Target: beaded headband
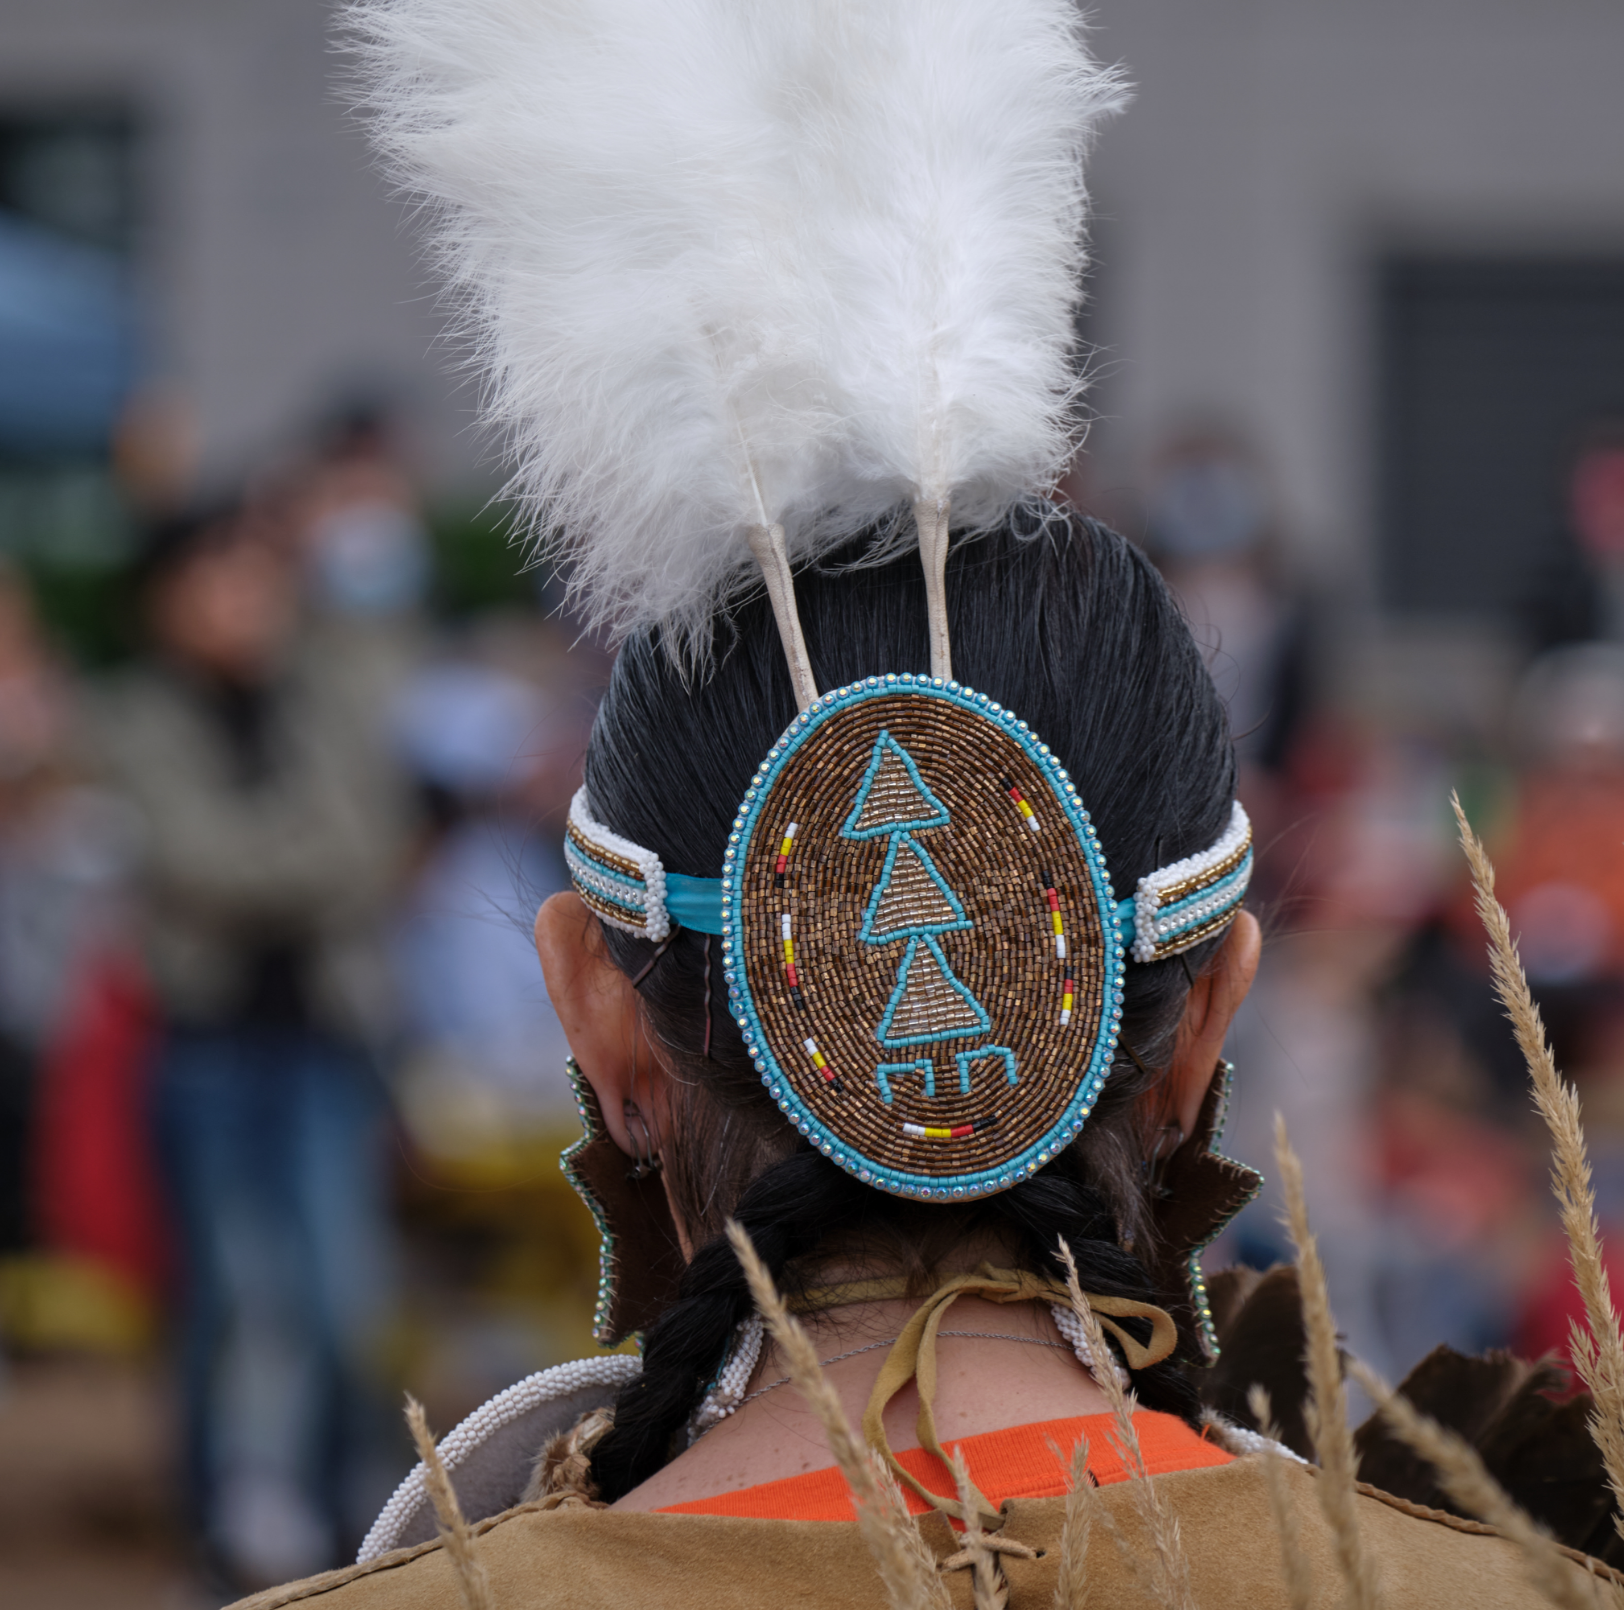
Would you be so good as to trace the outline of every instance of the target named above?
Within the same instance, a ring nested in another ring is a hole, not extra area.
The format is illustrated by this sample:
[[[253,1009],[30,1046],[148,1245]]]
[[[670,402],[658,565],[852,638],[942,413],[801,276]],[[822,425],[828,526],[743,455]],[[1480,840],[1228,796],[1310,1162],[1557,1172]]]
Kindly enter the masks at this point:
[[[577,790],[570,807],[564,849],[572,880],[583,901],[604,921],[657,943],[668,937],[673,923],[711,934],[720,934],[721,881],[666,873],[658,856],[624,839],[591,817],[586,788]]]
[[[658,855],[629,842],[593,819],[585,787],[572,800],[564,850],[572,879],[584,902],[607,923],[656,942],[666,938],[674,925],[718,937],[724,934],[722,903],[724,880],[666,873]],[[1113,920],[1118,938],[1138,963],[1162,960],[1195,947],[1231,922],[1246,894],[1253,864],[1252,829],[1247,813],[1237,799],[1226,832],[1212,847],[1140,878],[1134,895],[1116,903]],[[779,876],[788,870],[800,824],[787,822],[774,867]],[[1006,792],[1033,832],[1041,831],[1034,810],[1011,780]],[[1063,929],[1055,937],[1064,945]]]
[[[592,818],[583,789],[572,807],[566,855],[580,895],[606,922],[659,942],[677,925],[720,936],[731,1009],[769,1093],[797,1129],[840,1166],[879,1189],[927,1200],[964,1200],[1006,1189],[1050,1160],[1081,1131],[1112,1065],[1122,1012],[1125,960],[1156,961],[1192,948],[1230,923],[1244,898],[1252,864],[1250,822],[1236,801],[1226,833],[1209,849],[1145,876],[1130,899],[1115,899],[1097,832],[1071,777],[1024,720],[951,678],[904,674],[873,677],[810,701],[752,778],[730,834],[720,880],[681,877]]]

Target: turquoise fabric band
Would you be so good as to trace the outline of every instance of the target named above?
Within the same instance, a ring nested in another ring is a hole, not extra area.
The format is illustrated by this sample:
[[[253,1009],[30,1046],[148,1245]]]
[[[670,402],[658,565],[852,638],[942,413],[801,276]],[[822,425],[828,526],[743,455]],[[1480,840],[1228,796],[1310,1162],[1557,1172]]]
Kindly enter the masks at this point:
[[[722,913],[722,880],[667,873],[665,877],[665,908],[674,922],[693,931],[719,936],[724,933]]]

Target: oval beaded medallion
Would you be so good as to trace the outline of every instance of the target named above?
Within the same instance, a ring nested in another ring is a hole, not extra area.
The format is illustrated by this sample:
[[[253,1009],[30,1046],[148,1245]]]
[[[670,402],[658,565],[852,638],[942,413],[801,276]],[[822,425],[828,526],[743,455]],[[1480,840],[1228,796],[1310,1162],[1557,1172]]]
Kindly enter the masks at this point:
[[[967,1199],[1005,1189],[1043,1165],[1080,1131],[1110,1068],[1120,1022],[1123,955],[1103,853],[1075,786],[1045,745],[1011,713],[959,684],[902,674],[871,679],[820,698],[790,726],[755,776],[731,833],[723,870],[723,947],[731,1008],[770,1094],[814,1146],[867,1184],[924,1200]]]

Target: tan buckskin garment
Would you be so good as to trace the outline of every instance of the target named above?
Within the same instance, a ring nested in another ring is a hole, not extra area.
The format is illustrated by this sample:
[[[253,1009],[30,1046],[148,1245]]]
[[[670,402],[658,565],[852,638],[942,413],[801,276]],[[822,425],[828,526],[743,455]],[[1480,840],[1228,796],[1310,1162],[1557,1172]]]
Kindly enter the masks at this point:
[[[623,1513],[519,1505],[475,1527],[497,1610],[839,1610],[885,1606],[879,1579],[853,1524]],[[1551,1601],[1530,1583],[1520,1550],[1485,1526],[1440,1514],[1361,1486],[1360,1530],[1379,1572],[1384,1610],[1469,1606],[1474,1610],[1547,1606]],[[1285,1580],[1260,1457],[1248,1457],[1226,1467],[1153,1477],[1179,1523],[1199,1610],[1288,1610]],[[446,1551],[435,1541],[241,1600],[232,1610],[274,1610],[299,1604],[313,1610],[464,1610]],[[1032,1561],[1006,1557],[1011,1610],[1052,1610],[1064,1500],[1010,1500],[1003,1535],[1048,1553]],[[1309,1470],[1293,1463],[1286,1473],[1313,1573],[1314,1606],[1339,1610],[1345,1594]],[[1156,1610],[1156,1604],[1123,1551],[1097,1526],[1088,1554],[1089,1602],[1100,1610]],[[1146,1546],[1128,1482],[1098,1491],[1131,1553]],[[940,1560],[960,1547],[940,1515],[919,1522]],[[1566,1549],[1563,1570],[1620,1584],[1624,1576]],[[970,1572],[957,1569],[946,1576],[955,1609],[973,1605]]]

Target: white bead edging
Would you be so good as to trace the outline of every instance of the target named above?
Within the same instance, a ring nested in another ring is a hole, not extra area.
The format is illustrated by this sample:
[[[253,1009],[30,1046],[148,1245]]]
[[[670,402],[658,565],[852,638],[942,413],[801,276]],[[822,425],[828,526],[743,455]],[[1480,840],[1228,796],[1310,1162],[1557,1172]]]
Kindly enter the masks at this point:
[[[1209,1409],[1203,1416],[1204,1422],[1213,1430],[1214,1438],[1225,1451],[1241,1457],[1266,1452],[1272,1452],[1308,1468],[1311,1463],[1287,1446],[1256,1431],[1236,1424]]]
[[[1069,1304],[1051,1304],[1051,1313],[1057,1328],[1087,1371],[1097,1379],[1099,1368],[1080,1320]],[[1126,1370],[1107,1349],[1109,1362],[1115,1373],[1118,1385],[1124,1392],[1131,1386],[1131,1380]]]
[[[588,842],[638,867],[644,883],[644,924],[637,924],[597,912],[603,920],[655,942],[663,941],[670,932],[670,921],[666,906],[666,881],[662,862],[657,855],[616,834],[593,818],[584,784],[572,798],[568,821]],[[612,885],[612,892],[624,898],[630,891],[621,885]]]
[[[527,1377],[488,1401],[440,1440],[437,1447],[448,1472],[452,1473],[498,1429],[550,1402],[591,1386],[617,1391],[642,1372],[642,1359],[629,1355],[610,1355],[562,1364]],[[429,1501],[424,1485],[425,1468],[421,1462],[403,1480],[379,1514],[357,1554],[357,1563],[365,1563],[393,1549],[404,1525]]]
[[[1134,959],[1143,963],[1154,959],[1159,939],[1158,916],[1162,894],[1190,880],[1204,877],[1227,860],[1249,840],[1252,826],[1239,799],[1233,801],[1230,822],[1221,838],[1208,849],[1156,870],[1140,879],[1134,896],[1135,928]],[[1239,903],[1245,889],[1239,894],[1229,893],[1210,905],[1213,911],[1228,903]],[[1180,923],[1188,922],[1190,915],[1181,913]]]
[[[742,1401],[749,1382],[759,1362],[764,1342],[765,1328],[760,1315],[753,1314],[739,1325],[725,1363],[688,1423],[687,1442],[690,1447],[705,1433],[734,1413]]]

